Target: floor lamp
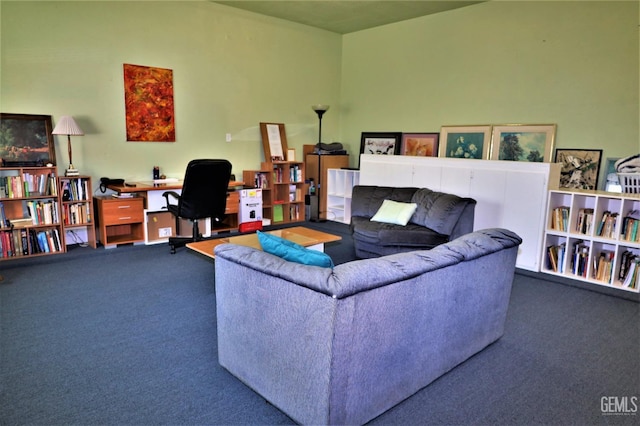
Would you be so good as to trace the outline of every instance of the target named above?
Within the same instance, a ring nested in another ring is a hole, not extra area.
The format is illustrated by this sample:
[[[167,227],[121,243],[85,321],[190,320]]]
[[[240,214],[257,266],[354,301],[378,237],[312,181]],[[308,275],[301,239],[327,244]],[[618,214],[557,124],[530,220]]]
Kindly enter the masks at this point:
[[[318,143],[316,148],[316,152],[318,156],[318,172],[317,176],[318,180],[316,185],[315,194],[316,199],[315,206],[315,213],[312,205],[311,214],[311,221],[320,221],[320,200],[322,188],[321,184],[322,176],[321,160],[322,156],[321,154],[322,132],[322,118],[324,114],[328,111],[330,105],[319,104],[315,104],[317,105],[312,105],[312,109],[316,112],[319,120],[319,130]]]

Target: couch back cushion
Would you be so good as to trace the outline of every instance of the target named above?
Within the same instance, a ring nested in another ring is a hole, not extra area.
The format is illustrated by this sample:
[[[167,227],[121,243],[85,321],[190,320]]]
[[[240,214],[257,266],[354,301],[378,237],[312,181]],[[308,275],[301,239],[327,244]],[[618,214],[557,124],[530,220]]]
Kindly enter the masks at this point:
[[[412,223],[424,226],[444,235],[450,235],[467,204],[473,200],[454,195],[435,191],[425,188],[421,188],[416,190],[412,197],[412,202],[417,204],[417,208],[411,219]]]
[[[380,208],[385,199],[399,202],[408,203],[412,202],[412,197],[418,188],[412,187],[384,187],[378,186],[358,185],[353,188],[352,195],[351,215],[372,218]]]

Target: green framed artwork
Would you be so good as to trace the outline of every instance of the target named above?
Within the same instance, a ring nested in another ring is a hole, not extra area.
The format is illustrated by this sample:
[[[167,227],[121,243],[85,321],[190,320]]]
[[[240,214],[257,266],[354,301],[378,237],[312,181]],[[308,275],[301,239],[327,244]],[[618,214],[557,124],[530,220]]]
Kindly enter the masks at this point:
[[[473,159],[488,159],[490,151],[491,125],[464,125],[462,126],[442,126],[439,139],[440,146],[439,157]]]
[[[499,125],[493,127],[492,140],[492,150],[490,158],[494,160],[518,161],[531,162],[551,162],[551,158],[553,150],[556,128],[555,124],[526,125],[522,124],[516,124],[512,125]]]

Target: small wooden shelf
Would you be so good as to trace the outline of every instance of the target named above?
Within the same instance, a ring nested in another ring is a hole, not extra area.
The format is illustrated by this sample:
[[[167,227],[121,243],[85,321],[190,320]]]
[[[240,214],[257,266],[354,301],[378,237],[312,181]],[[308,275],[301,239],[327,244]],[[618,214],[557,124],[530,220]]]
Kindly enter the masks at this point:
[[[65,238],[65,244],[68,245],[75,243],[67,240],[67,230],[81,230],[86,232],[87,244],[91,247],[95,249],[97,246],[95,226],[95,213],[93,205],[91,177],[87,176],[76,176],[72,177],[63,177],[59,178],[59,191],[61,198],[61,215]]]
[[[144,197],[120,198],[115,198],[111,196],[94,196],[95,210],[99,232],[99,240],[106,248],[115,247],[120,244],[139,243],[144,242]]]

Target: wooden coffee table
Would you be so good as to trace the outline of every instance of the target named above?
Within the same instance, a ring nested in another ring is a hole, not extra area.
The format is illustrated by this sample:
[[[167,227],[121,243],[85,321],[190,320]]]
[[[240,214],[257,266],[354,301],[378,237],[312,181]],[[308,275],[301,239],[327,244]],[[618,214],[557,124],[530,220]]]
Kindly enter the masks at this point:
[[[265,232],[296,243],[304,247],[321,251],[324,251],[324,244],[341,240],[340,236],[335,235],[311,229],[301,226],[269,231]],[[211,258],[215,258],[214,250],[219,244],[229,243],[252,247],[257,249],[261,249],[261,247],[256,233],[211,239],[187,244],[186,247]]]

